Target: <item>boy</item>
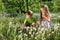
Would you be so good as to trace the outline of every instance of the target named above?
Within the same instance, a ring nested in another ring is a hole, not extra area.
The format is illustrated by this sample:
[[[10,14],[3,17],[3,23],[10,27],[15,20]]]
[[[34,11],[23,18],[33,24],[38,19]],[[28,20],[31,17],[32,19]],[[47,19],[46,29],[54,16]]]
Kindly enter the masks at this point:
[[[26,17],[24,21],[24,26],[30,26],[28,27],[32,26],[35,26],[36,25],[35,22],[35,18],[31,17],[33,16],[33,12],[30,10],[26,12]]]

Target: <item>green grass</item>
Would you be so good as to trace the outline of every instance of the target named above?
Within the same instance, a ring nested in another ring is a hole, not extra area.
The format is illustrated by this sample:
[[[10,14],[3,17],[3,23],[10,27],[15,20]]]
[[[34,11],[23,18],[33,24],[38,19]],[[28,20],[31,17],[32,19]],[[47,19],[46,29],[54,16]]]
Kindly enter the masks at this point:
[[[51,18],[54,24],[54,28],[51,30],[47,28],[41,29],[38,27],[28,27],[24,29],[23,29],[21,25],[22,25],[23,21],[25,16],[23,15],[21,15],[17,17],[0,17],[0,40],[60,40],[60,24],[59,13],[57,14],[50,14],[53,15],[52,18]],[[35,18],[39,17],[37,16],[39,15],[34,15]]]

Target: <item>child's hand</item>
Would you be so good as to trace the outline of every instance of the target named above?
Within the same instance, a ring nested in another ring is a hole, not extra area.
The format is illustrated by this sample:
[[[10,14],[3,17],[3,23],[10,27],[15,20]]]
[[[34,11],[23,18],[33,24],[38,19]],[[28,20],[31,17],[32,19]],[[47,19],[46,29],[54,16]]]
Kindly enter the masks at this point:
[[[32,26],[35,27],[36,25],[35,21],[34,23],[33,21]]]
[[[40,20],[38,20],[37,19],[36,24],[40,25]]]

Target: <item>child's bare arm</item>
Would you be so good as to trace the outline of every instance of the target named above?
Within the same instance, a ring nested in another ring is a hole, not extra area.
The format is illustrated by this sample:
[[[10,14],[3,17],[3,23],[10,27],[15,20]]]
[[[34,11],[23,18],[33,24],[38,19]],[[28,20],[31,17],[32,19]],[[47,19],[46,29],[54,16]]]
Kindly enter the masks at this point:
[[[50,14],[47,15],[47,17],[43,14],[45,13],[42,13],[42,17],[48,21],[50,21]]]

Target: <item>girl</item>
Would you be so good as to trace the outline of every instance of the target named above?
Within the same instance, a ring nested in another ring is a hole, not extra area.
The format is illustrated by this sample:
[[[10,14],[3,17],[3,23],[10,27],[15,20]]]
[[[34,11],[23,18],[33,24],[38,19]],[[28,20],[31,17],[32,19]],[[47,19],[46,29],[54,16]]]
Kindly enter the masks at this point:
[[[47,26],[45,27],[51,28],[53,25],[52,21],[51,23],[51,18],[49,10],[47,5],[42,5],[40,9],[41,14],[40,15],[40,22],[41,26]]]

